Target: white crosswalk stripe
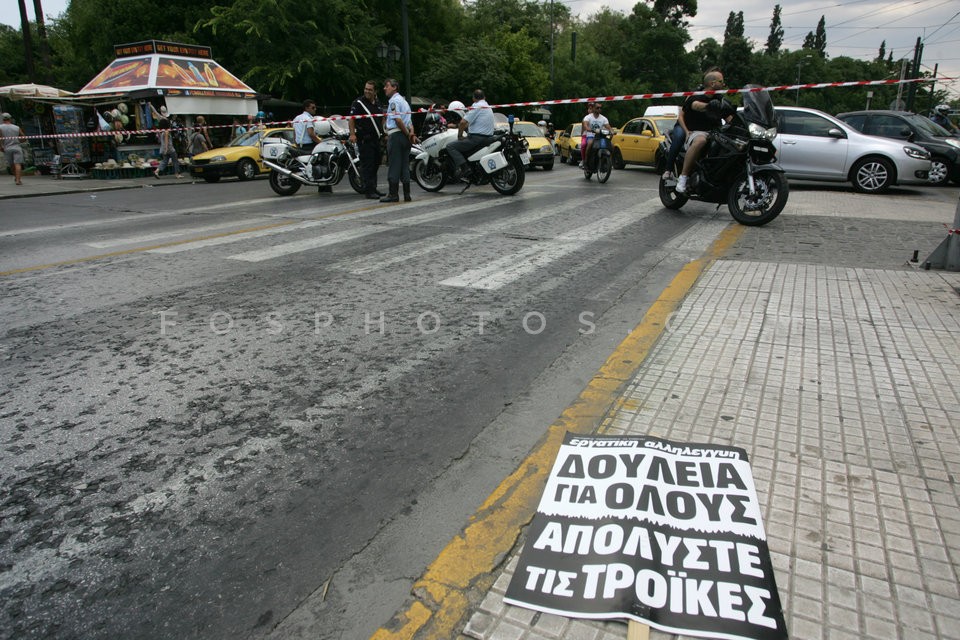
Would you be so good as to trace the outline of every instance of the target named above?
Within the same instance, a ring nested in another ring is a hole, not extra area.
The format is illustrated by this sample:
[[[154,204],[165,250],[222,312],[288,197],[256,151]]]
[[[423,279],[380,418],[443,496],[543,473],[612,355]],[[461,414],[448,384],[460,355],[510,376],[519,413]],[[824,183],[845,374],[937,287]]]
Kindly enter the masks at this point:
[[[446,233],[379,251],[373,256],[367,255],[333,264],[332,268],[347,271],[356,275],[360,275],[384,269],[443,250],[456,243],[461,242],[478,234],[496,233],[531,224],[541,219],[550,217],[581,208],[586,205],[598,201],[594,196],[580,199],[566,201],[560,206],[529,211],[519,215],[480,224],[465,230],[461,233]]]
[[[581,226],[554,239],[525,248],[511,255],[505,256],[482,266],[443,280],[439,283],[444,286],[493,290],[500,288],[590,244],[626,227],[654,213],[656,209],[650,206],[652,200],[621,213]]]
[[[107,248],[118,246],[148,243],[190,235],[200,234],[232,228],[240,228],[260,224],[265,224],[269,221],[265,219],[246,219],[241,221],[234,221],[199,227],[193,227],[177,230],[171,230],[144,235],[116,238],[94,242],[86,243],[86,246],[97,248]]]

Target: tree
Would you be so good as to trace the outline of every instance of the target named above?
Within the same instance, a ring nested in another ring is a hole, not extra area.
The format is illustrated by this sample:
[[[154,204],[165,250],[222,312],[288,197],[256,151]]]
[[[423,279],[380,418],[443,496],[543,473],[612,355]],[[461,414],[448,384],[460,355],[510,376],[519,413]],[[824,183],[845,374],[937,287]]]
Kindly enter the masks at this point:
[[[781,22],[781,5],[777,4],[774,8],[773,15],[770,27],[770,32],[766,43],[765,52],[767,55],[774,56],[778,54],[783,41],[784,33]]]
[[[886,54],[886,43],[884,39],[881,43],[877,56],[875,60],[877,62],[883,62],[885,58]]]
[[[735,13],[731,11],[728,16],[724,34],[724,41],[726,42],[732,38],[744,38],[744,17],[742,11]]]
[[[825,17],[822,15],[819,21],[815,32],[809,32],[805,37],[802,47],[804,49],[811,50],[822,58],[826,58],[826,48],[827,44],[825,28]]]
[[[670,24],[675,27],[680,27],[685,28],[688,24],[684,17],[696,17],[698,8],[697,0],[653,0],[652,5],[653,11],[661,17],[665,22]]]
[[[346,0],[316,0],[310,4],[299,0],[274,0],[268,3],[257,0],[237,0],[229,6],[216,6],[211,9],[211,18],[202,22],[199,28],[208,30],[214,36],[239,37],[246,44],[233,52],[233,63],[244,81],[258,89],[296,100],[312,97],[320,104],[347,104],[367,78],[367,72],[377,44],[381,39],[383,29],[375,24],[363,3]]]
[[[744,36],[744,28],[743,11],[735,13],[730,12],[727,22],[723,44],[721,50],[720,66],[729,87],[738,87],[750,82],[755,82],[751,61],[752,53],[752,46]]]
[[[698,43],[693,52],[699,70],[702,74],[712,68],[720,66],[722,54],[722,47],[714,38],[708,37]]]
[[[26,8],[25,0],[19,0],[19,8],[21,20],[21,28],[24,50],[24,56],[26,63],[26,70],[29,81],[35,80],[32,49],[31,29]]]

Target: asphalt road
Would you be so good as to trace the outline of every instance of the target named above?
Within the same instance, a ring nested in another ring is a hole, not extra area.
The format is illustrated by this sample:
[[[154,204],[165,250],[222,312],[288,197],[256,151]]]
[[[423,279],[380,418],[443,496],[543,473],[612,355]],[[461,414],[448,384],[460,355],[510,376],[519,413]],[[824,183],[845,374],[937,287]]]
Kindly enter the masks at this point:
[[[312,596],[324,596],[310,637],[365,638],[401,605],[411,582],[575,395],[675,272],[704,249],[728,220],[705,205],[678,214],[660,209],[651,174],[620,171],[608,184],[586,183],[574,169],[560,166],[552,172],[533,172],[517,197],[500,197],[490,187],[428,195],[414,187],[415,203],[389,207],[362,199],[343,184],[331,195],[305,192],[287,199],[274,196],[265,182],[201,184],[5,201],[0,231],[2,305],[0,449],[0,638],[230,638],[267,636]]]
[[[576,395],[684,263],[698,256],[730,221],[725,209],[690,202],[680,213],[661,209],[652,174],[638,169],[616,172],[608,184],[587,183],[575,169],[559,165],[553,172],[531,171],[520,195],[503,198],[488,187],[430,195],[414,187],[414,203],[388,206],[361,199],[343,183],[332,195],[303,192],[292,198],[275,197],[266,182],[199,184],[4,201],[0,225],[0,309],[4,324],[0,357],[0,638],[366,638],[401,606],[417,576]]]

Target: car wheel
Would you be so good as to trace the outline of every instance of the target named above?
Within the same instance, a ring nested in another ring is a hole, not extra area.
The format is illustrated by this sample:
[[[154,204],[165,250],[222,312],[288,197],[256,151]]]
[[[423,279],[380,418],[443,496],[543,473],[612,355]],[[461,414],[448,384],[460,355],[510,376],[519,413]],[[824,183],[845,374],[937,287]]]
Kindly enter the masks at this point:
[[[208,176],[204,176],[204,180],[209,183],[215,183],[219,181],[221,177],[222,176],[216,175],[206,175]]]
[[[625,169],[625,163],[622,157],[621,151],[616,147],[613,152],[613,167],[618,170],[622,170]]]
[[[256,177],[258,169],[255,162],[248,158],[242,158],[237,165],[236,174],[240,181],[247,181]]]
[[[861,193],[881,193],[887,190],[895,182],[895,173],[892,163],[884,158],[864,158],[856,163],[850,173],[851,179],[855,190]]]
[[[551,158],[549,162],[543,165],[543,169],[546,171],[551,171],[554,167],[554,160]]]
[[[928,181],[931,186],[940,186],[944,185],[948,182],[949,174],[949,165],[945,159],[941,157],[933,157],[931,160],[931,168],[930,168]]]

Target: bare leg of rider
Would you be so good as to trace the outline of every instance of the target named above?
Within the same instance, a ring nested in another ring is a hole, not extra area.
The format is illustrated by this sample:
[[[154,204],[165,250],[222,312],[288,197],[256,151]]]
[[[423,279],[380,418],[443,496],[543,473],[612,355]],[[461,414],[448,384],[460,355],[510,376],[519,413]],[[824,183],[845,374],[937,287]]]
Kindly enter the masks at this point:
[[[692,140],[685,156],[681,175],[675,189],[677,193],[685,193],[687,180],[695,165],[707,141],[706,137],[700,136]]]

